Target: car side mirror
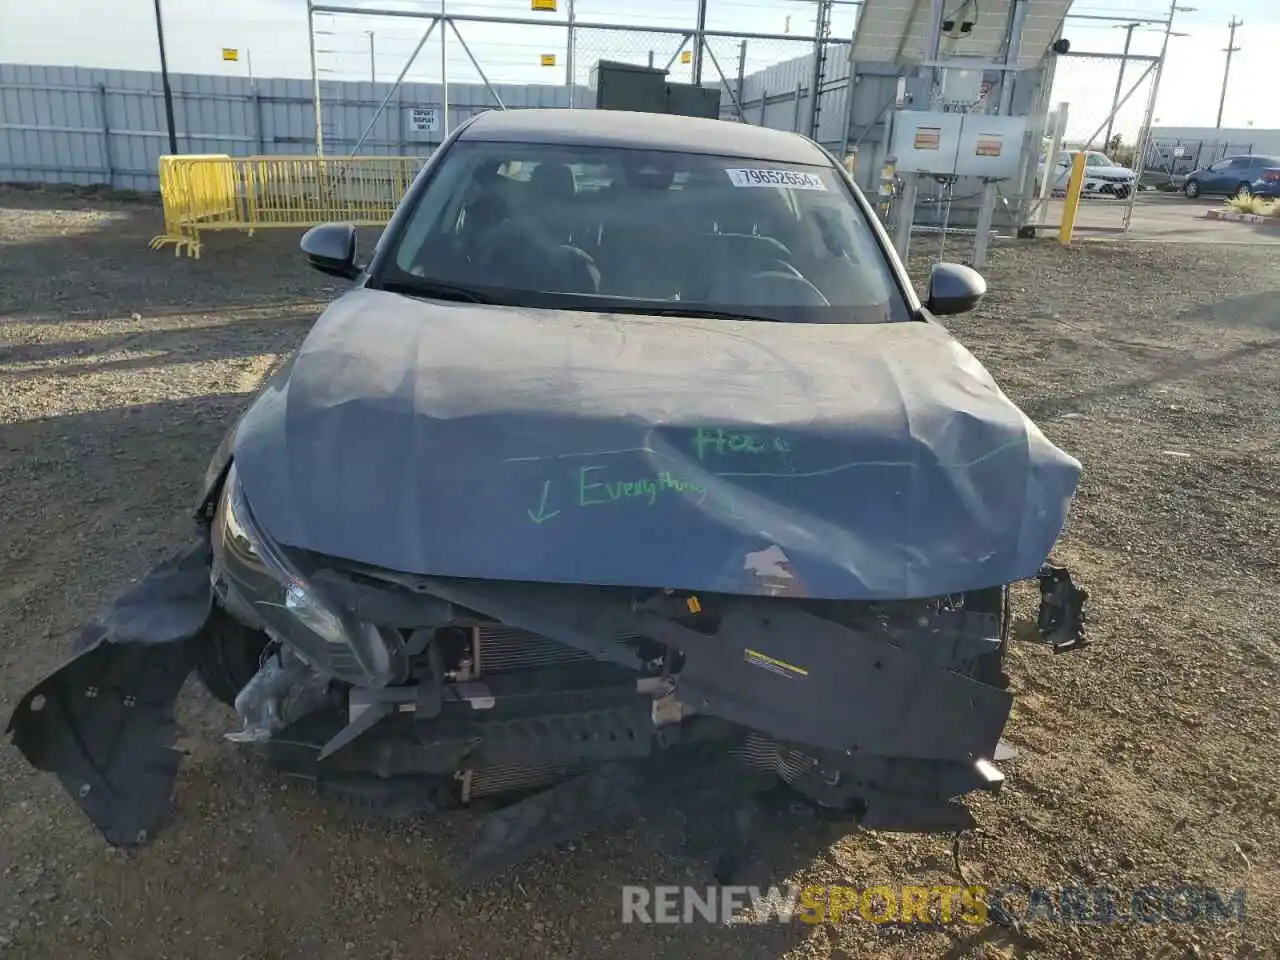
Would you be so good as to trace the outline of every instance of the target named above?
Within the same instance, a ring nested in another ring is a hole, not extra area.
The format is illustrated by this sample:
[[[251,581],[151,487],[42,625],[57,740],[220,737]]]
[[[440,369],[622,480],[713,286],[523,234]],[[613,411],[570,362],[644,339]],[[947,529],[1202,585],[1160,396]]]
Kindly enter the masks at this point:
[[[327,223],[313,227],[305,233],[300,242],[300,247],[310,266],[325,274],[350,279],[358,276],[362,268],[357,263],[357,237],[355,225],[347,223]]]
[[[982,300],[987,291],[987,285],[983,277],[976,271],[962,264],[944,262],[935,264],[931,270],[926,308],[936,316],[954,315],[969,312]]]

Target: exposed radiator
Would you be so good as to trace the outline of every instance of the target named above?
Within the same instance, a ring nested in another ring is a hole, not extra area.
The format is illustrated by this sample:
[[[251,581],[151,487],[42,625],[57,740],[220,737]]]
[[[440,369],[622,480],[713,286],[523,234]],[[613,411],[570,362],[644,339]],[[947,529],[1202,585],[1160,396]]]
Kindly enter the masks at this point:
[[[502,625],[485,623],[479,626],[479,663],[476,672],[481,676],[558,666],[593,660],[588,653],[534,633]]]
[[[465,771],[462,775],[461,799],[464,803],[474,799],[500,793],[547,786],[574,775],[578,770],[574,768],[565,768],[554,766],[507,766]]]
[[[481,676],[560,666],[577,663],[593,662],[594,658],[586,652],[535,633],[497,623],[484,623],[475,628],[478,632],[479,662],[476,674]],[[618,644],[633,642],[640,638],[630,635],[623,635],[616,638]]]
[[[497,623],[482,623],[474,628],[473,643],[478,661],[472,675],[476,678],[558,667],[575,664],[597,662],[586,652],[535,633]],[[506,765],[460,771],[459,777],[463,802],[499,793],[544,787],[575,775],[581,768],[556,765]],[[618,643],[634,640],[629,636],[618,637]]]

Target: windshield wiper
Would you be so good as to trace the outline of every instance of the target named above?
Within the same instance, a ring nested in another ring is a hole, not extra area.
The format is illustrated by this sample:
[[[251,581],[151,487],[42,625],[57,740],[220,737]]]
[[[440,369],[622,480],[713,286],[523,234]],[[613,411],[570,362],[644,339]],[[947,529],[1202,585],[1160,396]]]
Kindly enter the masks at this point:
[[[395,280],[386,280],[381,283],[381,288],[388,291],[417,297],[484,304],[498,304],[500,300],[484,292],[464,286],[428,280],[401,281]]]
[[[610,307],[607,312],[618,314],[634,314],[659,317],[680,317],[751,321],[774,321],[775,318],[737,312],[694,307],[682,308],[660,307],[661,308],[631,307],[620,308]]]

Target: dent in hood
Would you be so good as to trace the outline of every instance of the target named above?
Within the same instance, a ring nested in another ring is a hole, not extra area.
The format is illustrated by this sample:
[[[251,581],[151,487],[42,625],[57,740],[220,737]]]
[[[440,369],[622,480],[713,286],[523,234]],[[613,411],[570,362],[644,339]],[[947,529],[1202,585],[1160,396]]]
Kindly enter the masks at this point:
[[[331,305],[305,340],[289,373],[266,389],[242,419],[233,450],[247,497],[264,529],[285,545],[415,574],[569,583],[618,584],[755,594],[867,599],[931,596],[1034,577],[1063,527],[1080,471],[1002,392],[972,355],[935,324],[830,325],[637,317],[418,301],[382,292],[358,289]]]

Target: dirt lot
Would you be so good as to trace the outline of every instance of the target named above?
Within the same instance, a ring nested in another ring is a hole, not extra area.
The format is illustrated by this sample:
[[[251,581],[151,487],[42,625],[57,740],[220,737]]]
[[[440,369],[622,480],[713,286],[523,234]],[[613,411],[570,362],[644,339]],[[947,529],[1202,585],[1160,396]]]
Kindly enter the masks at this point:
[[[0,954],[23,957],[407,958],[411,957],[950,958],[1280,957],[1280,630],[1275,612],[1280,562],[1280,249],[1089,244],[1066,250],[1041,242],[996,248],[988,272],[993,293],[980,312],[953,327],[1050,437],[1084,461],[1085,481],[1059,553],[1092,592],[1092,648],[1057,658],[1030,644],[1015,647],[1010,668],[1018,700],[1008,737],[1022,753],[1002,766],[1010,779],[1002,796],[977,801],[981,831],[962,851],[971,880],[1052,888],[1109,883],[1122,898],[1143,885],[1209,884],[1248,891],[1246,924],[1032,922],[1025,927],[881,928],[856,919],[818,925],[621,927],[619,884],[689,883],[704,866],[679,843],[697,824],[638,822],[593,835],[466,894],[450,886],[470,817],[408,825],[360,822],[275,779],[219,738],[233,718],[193,685],[180,704],[188,759],[180,776],[176,822],[153,846],[133,855],[108,850],[51,778],[32,773],[11,746],[0,750]],[[297,344],[332,287],[300,264],[294,235],[214,238],[199,263],[146,249],[159,217],[153,206],[0,191],[0,711],[66,654],[77,626],[183,538],[197,479],[232,415],[268,368]],[[757,883],[953,884],[946,839],[872,835],[812,823],[772,842]],[[1032,613],[1031,588],[1018,594],[1018,614]]]

